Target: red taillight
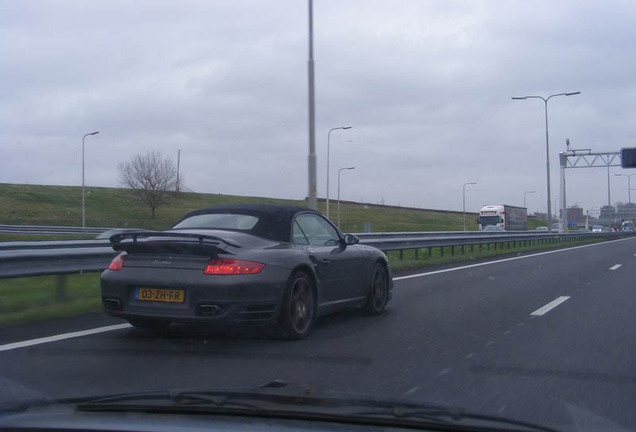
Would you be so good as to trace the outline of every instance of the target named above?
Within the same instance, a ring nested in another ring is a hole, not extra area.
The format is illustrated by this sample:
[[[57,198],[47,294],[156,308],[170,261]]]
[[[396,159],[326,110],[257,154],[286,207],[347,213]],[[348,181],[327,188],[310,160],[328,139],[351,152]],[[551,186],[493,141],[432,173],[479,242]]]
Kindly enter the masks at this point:
[[[213,275],[228,275],[251,274],[257,274],[261,272],[265,266],[265,264],[251,261],[230,259],[214,259],[208,263],[204,271],[204,274]]]
[[[111,262],[108,268],[110,270],[116,271],[120,271],[123,267],[126,256],[126,253],[122,253],[118,255],[117,255]]]

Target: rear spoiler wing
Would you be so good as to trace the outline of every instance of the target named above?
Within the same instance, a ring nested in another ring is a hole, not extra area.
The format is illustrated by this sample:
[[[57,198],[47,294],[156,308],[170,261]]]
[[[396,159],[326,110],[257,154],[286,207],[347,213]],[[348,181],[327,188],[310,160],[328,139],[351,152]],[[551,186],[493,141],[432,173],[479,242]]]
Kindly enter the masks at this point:
[[[167,245],[196,247],[218,249],[224,251],[226,246],[231,246],[237,248],[242,248],[241,244],[233,240],[225,239],[212,235],[188,233],[182,233],[167,231],[135,231],[126,233],[116,234],[110,237],[110,241],[114,250],[118,251],[141,248],[145,246],[158,246]],[[143,241],[138,240],[143,239]]]

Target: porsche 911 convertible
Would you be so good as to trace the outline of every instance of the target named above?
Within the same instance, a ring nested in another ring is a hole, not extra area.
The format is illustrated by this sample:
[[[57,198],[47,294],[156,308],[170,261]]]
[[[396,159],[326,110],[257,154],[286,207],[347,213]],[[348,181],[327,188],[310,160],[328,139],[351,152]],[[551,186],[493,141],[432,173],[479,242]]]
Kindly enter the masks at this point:
[[[118,254],[101,276],[102,308],[110,315],[128,320],[133,326],[153,330],[161,329],[172,323],[207,323],[217,325],[254,324],[272,329],[280,336],[291,339],[304,338],[311,330],[317,317],[343,309],[360,308],[371,314],[381,314],[391,297],[393,284],[387,258],[383,252],[375,248],[359,244],[356,235],[342,233],[318,212],[302,207],[268,204],[245,204],[212,207],[187,213],[171,230],[127,232],[110,236],[111,244]]]

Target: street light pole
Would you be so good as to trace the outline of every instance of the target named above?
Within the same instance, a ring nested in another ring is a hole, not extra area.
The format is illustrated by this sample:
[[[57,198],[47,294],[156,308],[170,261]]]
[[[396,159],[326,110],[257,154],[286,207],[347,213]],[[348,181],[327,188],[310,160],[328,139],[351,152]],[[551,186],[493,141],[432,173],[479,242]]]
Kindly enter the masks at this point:
[[[342,171],[347,170],[352,170],[356,168],[354,167],[347,167],[345,168],[340,168],[338,172],[338,201],[337,206],[338,228],[340,228],[340,175]]]
[[[513,100],[540,99],[544,102],[545,114],[545,126],[546,148],[547,193],[547,208],[548,220],[551,216],[551,200],[550,177],[549,149],[548,115],[548,102],[552,97],[563,96],[568,96],[577,95],[582,93],[578,91],[576,92],[563,93],[555,94],[551,95],[546,98],[539,96],[532,96],[512,97]],[[550,227],[550,231],[552,231],[551,226]]]
[[[316,164],[315,141],[315,100],[314,77],[313,42],[313,0],[308,0],[309,36],[308,80],[309,96],[308,94],[309,116],[309,138],[308,169],[309,182],[308,200],[309,208],[317,211],[317,179]]]
[[[526,198],[527,194],[536,193],[536,191],[525,191],[524,194],[524,209],[525,207],[527,212],[526,203]]]
[[[328,219],[330,214],[329,197],[329,187],[330,181],[329,183],[330,165],[330,134],[335,130],[344,130],[351,129],[353,126],[344,126],[340,127],[331,128],[328,133],[328,137],[327,160],[327,170],[326,201],[326,216]]]
[[[631,176],[636,175],[634,174],[615,174],[615,176],[624,176],[628,178],[628,201],[630,205],[631,203]]]
[[[610,164],[608,160],[607,169],[607,190],[608,202],[608,206],[612,207],[611,206],[611,200],[610,181]]]
[[[85,137],[95,135],[99,133],[99,130],[91,133],[85,134],[82,139],[82,227],[85,228]]]
[[[466,231],[465,209],[465,189],[467,185],[474,185],[478,183],[474,182],[468,182],[463,184],[463,231]]]

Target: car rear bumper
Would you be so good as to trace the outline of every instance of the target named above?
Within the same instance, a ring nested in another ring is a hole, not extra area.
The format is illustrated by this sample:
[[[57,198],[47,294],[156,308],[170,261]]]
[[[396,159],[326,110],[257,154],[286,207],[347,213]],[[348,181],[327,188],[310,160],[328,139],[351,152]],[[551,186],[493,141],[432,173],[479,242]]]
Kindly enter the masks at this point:
[[[101,282],[102,305],[105,312],[109,315],[126,319],[143,318],[185,323],[210,323],[219,324],[250,323],[265,324],[277,321],[289,273],[286,269],[270,266],[259,275],[234,275],[226,276],[204,275],[201,271],[161,269],[125,268],[120,272],[106,270],[102,275]],[[139,298],[139,288],[151,288],[163,290],[178,290],[183,292],[183,299],[179,302],[147,301]]]

